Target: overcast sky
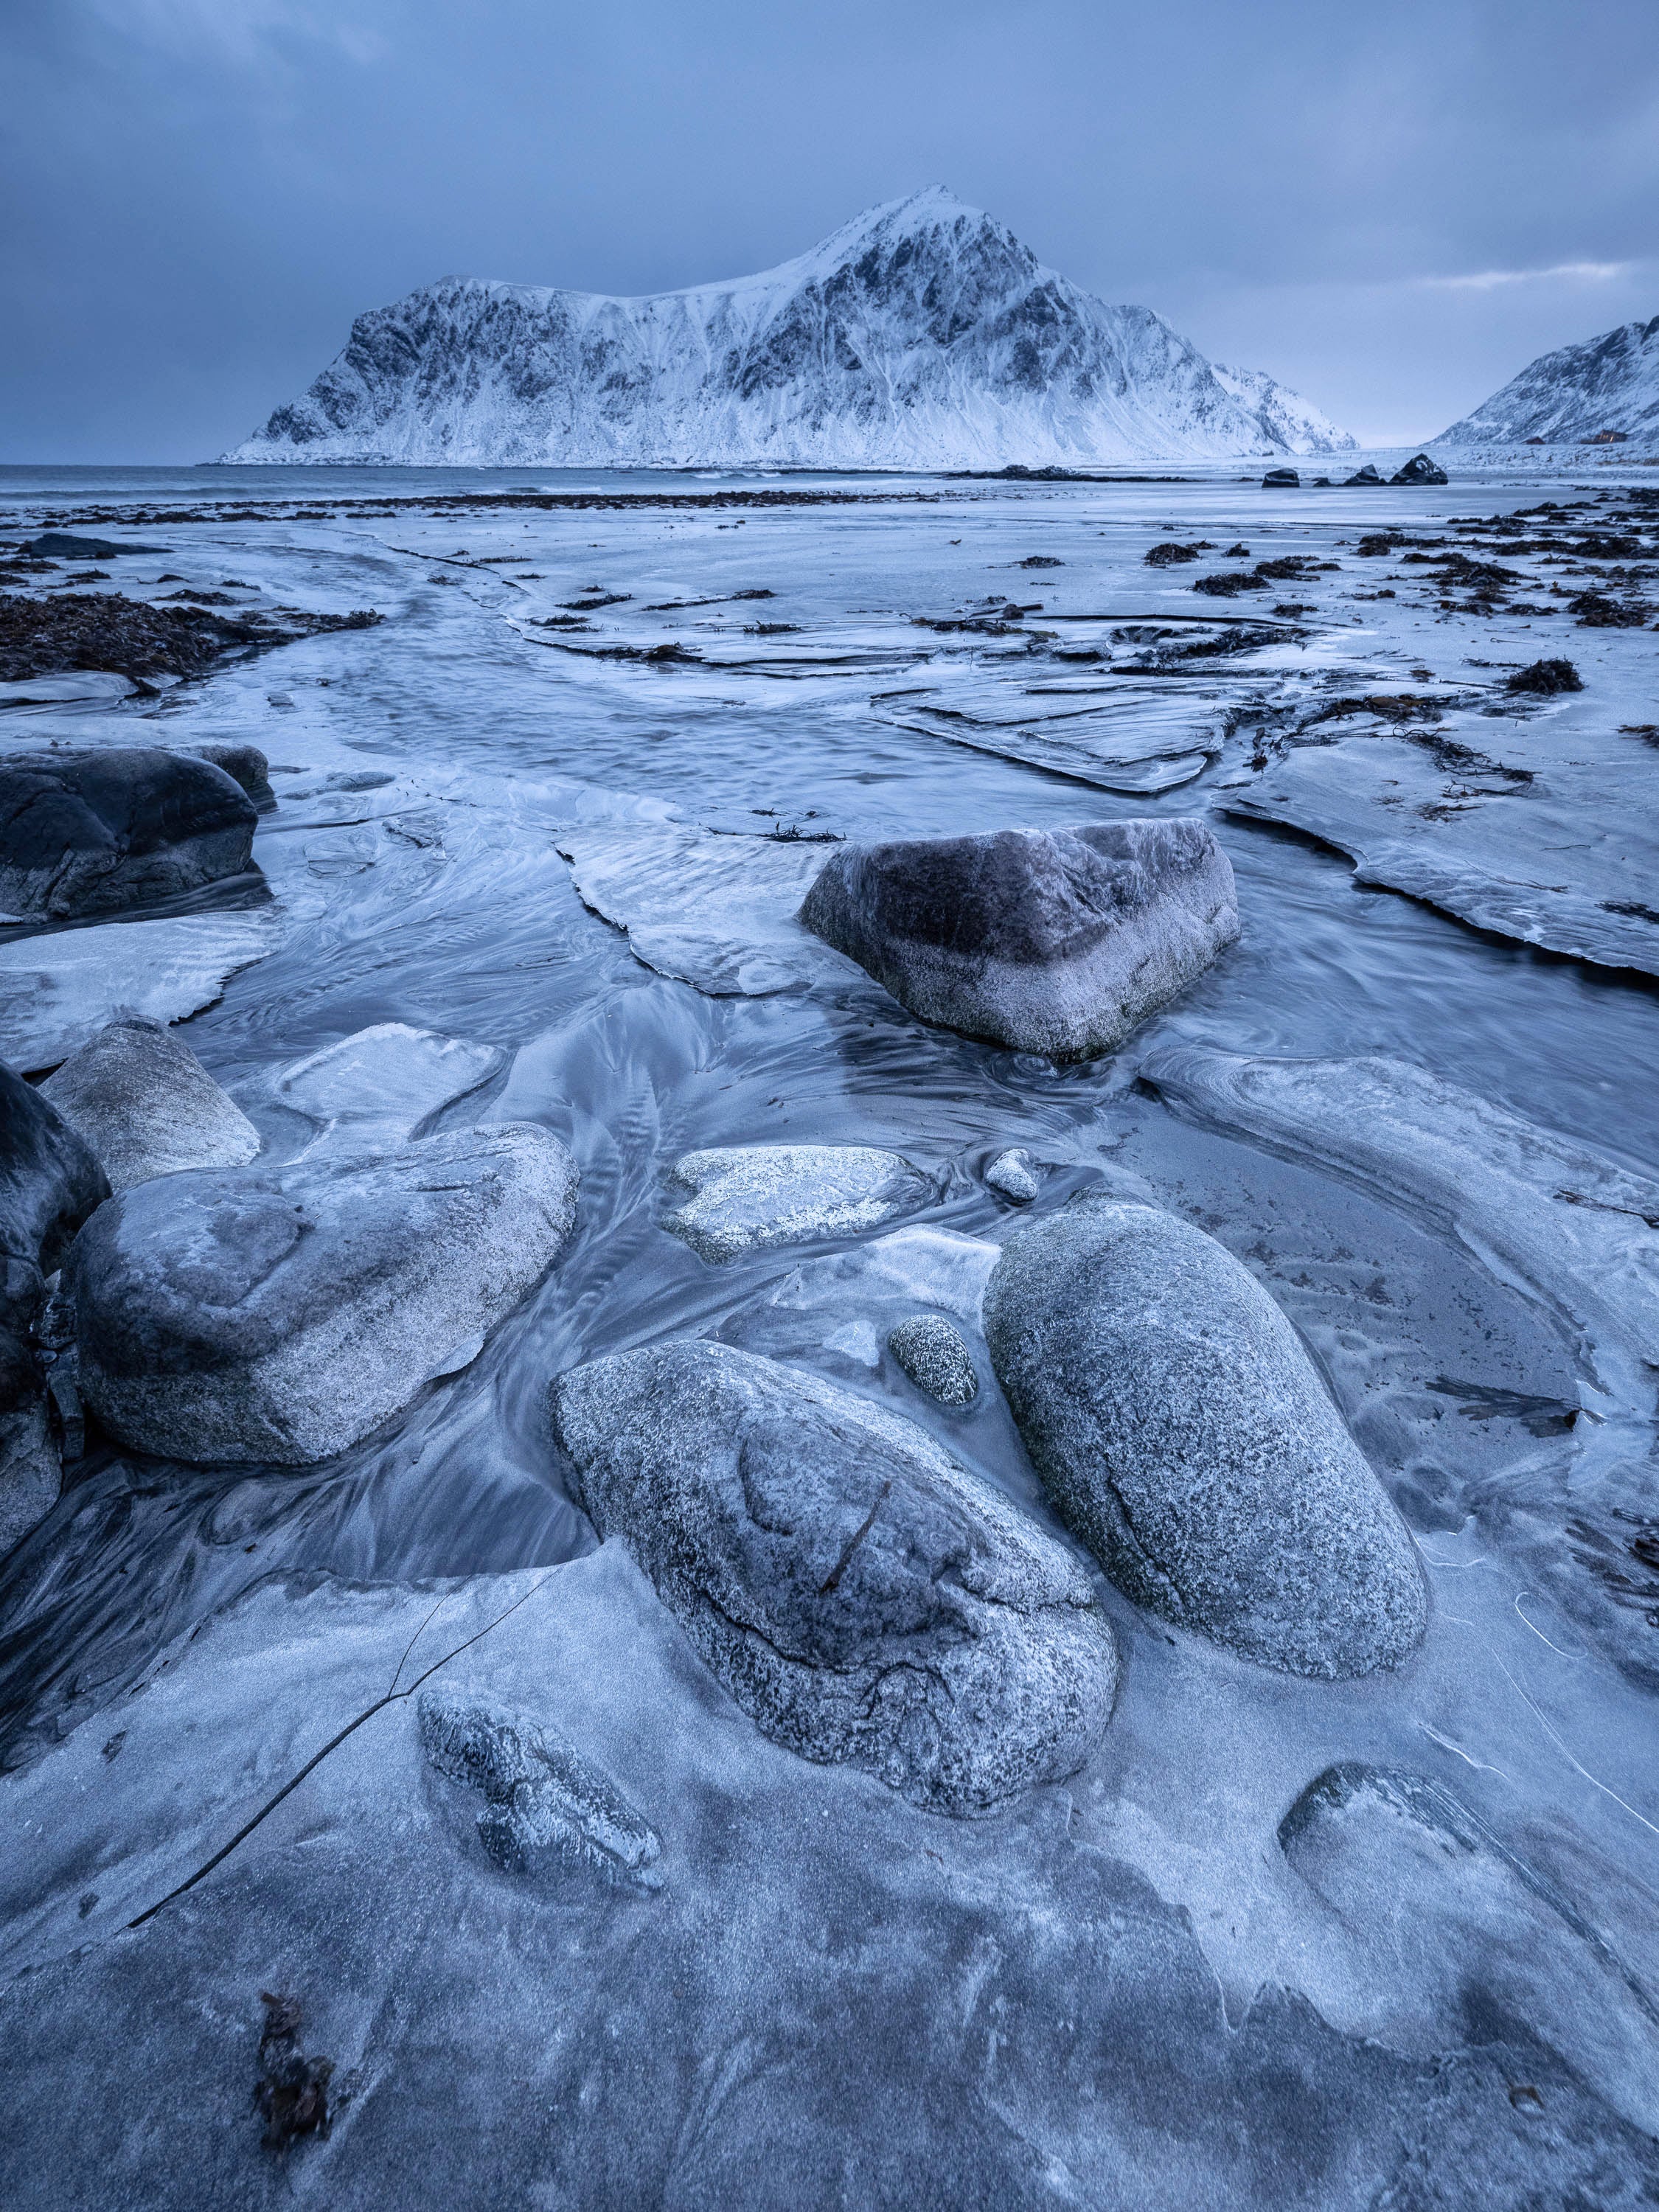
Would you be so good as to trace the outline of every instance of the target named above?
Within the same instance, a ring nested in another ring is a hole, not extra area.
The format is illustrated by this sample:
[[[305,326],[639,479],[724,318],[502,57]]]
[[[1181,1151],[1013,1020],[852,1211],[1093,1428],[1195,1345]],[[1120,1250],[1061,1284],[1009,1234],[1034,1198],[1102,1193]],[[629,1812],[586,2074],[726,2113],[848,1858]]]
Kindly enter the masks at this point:
[[[799,252],[865,205],[938,181],[1007,222],[1043,260],[1104,298],[1152,306],[1212,357],[1269,369],[1373,444],[1414,441],[1441,430],[1538,353],[1659,309],[1659,4],[1636,0],[1159,0],[1132,8],[1111,0],[0,0],[0,461],[185,461],[215,455],[305,386],[343,344],[353,314],[449,273],[630,294],[748,272]]]

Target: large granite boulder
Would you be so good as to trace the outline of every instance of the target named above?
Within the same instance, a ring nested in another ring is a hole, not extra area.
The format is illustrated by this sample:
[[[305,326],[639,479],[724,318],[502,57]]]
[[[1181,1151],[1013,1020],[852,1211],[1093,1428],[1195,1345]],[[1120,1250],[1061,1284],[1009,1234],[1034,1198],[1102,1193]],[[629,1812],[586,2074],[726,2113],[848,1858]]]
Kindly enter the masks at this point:
[[[578,1170],[558,1140],[539,1126],[510,1123],[435,1135],[378,1156],[323,1152],[275,1170],[191,1170],[136,1185],[112,1200],[76,1241],[64,1274],[75,1302],[81,1389],[107,1429],[140,1450],[203,1463],[310,1463],[344,1449],[408,1402],[425,1381],[466,1364],[486,1332],[517,1304],[551,1264],[573,1224]]]
[[[711,1342],[675,1341],[599,1360],[562,1375],[550,1394],[556,1436],[574,1465],[576,1492],[602,1538],[622,1537],[709,1666],[763,1732],[808,1759],[863,1767],[919,1806],[963,1816],[988,1812],[1030,1784],[1060,1778],[1080,1766],[1109,1717],[1117,1672],[1114,1643],[1079,1565],[1056,1542],[902,1418],[808,1373]]]
[[[41,1085],[40,1092],[90,1146],[116,1192],[143,1181],[192,1168],[240,1166],[256,1157],[261,1144],[255,1127],[206,1072],[191,1049],[161,1024],[137,1016],[115,1021],[70,1057]]]
[[[40,1093],[0,1061],[0,1555],[10,1548],[50,1507],[58,1491],[58,1469],[47,1432],[33,1332],[46,1301],[46,1276],[58,1268],[69,1240],[110,1192],[104,1173],[88,1146]]]
[[[987,1288],[984,1323],[992,1360],[1032,1460],[1057,1508],[1120,1587],[1146,1608],[1291,1673],[1324,1678],[1358,1676],[1400,1663],[1416,1646],[1426,1627],[1426,1588],[1408,1532],[1349,1432],[1291,1324],[1248,1271],[1218,1242],[1152,1206],[1089,1196],[1024,1228],[1010,1239]]]
[[[1401,467],[1389,481],[1394,485],[1446,485],[1449,480],[1446,471],[1425,453],[1419,453]]]
[[[1068,1061],[1109,1051],[1142,1019],[1184,989],[1239,933],[1231,866],[1202,822],[1177,817],[1106,823],[1058,830],[1005,830],[982,835],[843,848],[832,854],[800,907],[801,922],[866,969],[896,999],[921,1018],[991,1042]]]
[[[0,913],[61,920],[109,913],[191,891],[248,869],[257,814],[254,803],[232,775],[208,760],[150,748],[111,748],[19,756],[0,760]]]

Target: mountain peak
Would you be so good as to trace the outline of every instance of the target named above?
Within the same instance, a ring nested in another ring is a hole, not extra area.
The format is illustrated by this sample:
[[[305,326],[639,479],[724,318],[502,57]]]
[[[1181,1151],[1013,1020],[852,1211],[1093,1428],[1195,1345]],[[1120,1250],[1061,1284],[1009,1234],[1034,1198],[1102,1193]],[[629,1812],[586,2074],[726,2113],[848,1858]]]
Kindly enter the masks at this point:
[[[1349,440],[1267,378],[1218,378],[1203,356],[1146,309],[1109,306],[1045,267],[1006,226],[936,183],[866,210],[799,258],[752,276],[634,299],[460,280],[428,287],[358,319],[339,359],[232,456],[240,459],[575,465],[749,465],[920,469],[1061,465],[1317,450]]]

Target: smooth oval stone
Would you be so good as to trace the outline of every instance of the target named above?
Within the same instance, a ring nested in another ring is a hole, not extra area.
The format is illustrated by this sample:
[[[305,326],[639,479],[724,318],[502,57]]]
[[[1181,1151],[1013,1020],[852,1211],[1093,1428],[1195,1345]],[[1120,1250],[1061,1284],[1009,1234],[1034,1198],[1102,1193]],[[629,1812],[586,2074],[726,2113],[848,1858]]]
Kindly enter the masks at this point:
[[[1116,1678],[1116,1650],[1079,1561],[1001,1497],[957,1466],[915,1425],[810,1374],[714,1343],[678,1341],[600,1359],[562,1375],[550,1393],[555,1433],[574,1468],[577,1495],[602,1538],[622,1537],[708,1665],[763,1733],[807,1759],[860,1766],[921,1807],[962,1816],[988,1812],[1031,1784],[1061,1778],[1082,1764],[1109,1717]]]
[[[1146,1608],[1291,1673],[1328,1678],[1360,1675],[1400,1663],[1419,1644],[1426,1625],[1427,1592],[1409,1534],[1348,1431],[1291,1324],[1248,1271],[1215,1240],[1171,1214],[1142,1204],[1088,1196],[1023,1228],[1010,1239],[988,1286],[984,1324],[992,1360],[1031,1458],[1058,1510],[1121,1589]]]
[[[970,1403],[978,1394],[978,1377],[971,1353],[957,1331],[939,1314],[915,1315],[898,1324],[887,1337],[888,1349],[911,1382],[944,1405],[956,1407]]]

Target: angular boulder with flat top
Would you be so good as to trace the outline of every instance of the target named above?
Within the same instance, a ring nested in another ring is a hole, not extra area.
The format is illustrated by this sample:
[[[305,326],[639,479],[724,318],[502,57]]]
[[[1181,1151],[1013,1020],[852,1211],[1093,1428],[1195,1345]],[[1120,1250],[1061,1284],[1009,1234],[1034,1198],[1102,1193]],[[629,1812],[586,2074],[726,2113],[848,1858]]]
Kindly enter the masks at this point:
[[[1120,822],[1054,830],[1007,829],[982,835],[848,847],[832,854],[799,908],[802,923],[861,966],[921,1018],[1011,1048],[1070,1062],[1112,1049],[1138,1023],[1178,994],[1239,934],[1233,871],[1205,823],[1191,818]]]
[[[1054,1537],[957,1464],[915,1425],[811,1374],[708,1341],[675,1341],[599,1359],[560,1376],[550,1394],[555,1434],[574,1468],[576,1494],[602,1538],[622,1538],[707,1663],[764,1734],[811,1760],[848,1763],[872,1772],[919,1807],[962,1816],[988,1813],[1028,1786],[1063,1778],[1081,1765],[1109,1717],[1117,1673],[1115,1644],[1080,1564]]]
[[[1317,1678],[1355,1677],[1399,1664],[1415,1649],[1426,1627],[1427,1589],[1409,1534],[1353,1438],[1291,1324],[1255,1278],[1216,1239],[1155,1206],[1091,1195],[1020,1230],[1006,1243],[985,1292],[985,1328],[991,1359],[1032,1461],[1059,1512],[1128,1596],[1156,1613],[1285,1671]]]
[[[248,869],[257,815],[254,802],[230,772],[206,759],[153,748],[119,747],[17,756],[0,760],[0,913],[58,921],[118,911],[194,890]]]

